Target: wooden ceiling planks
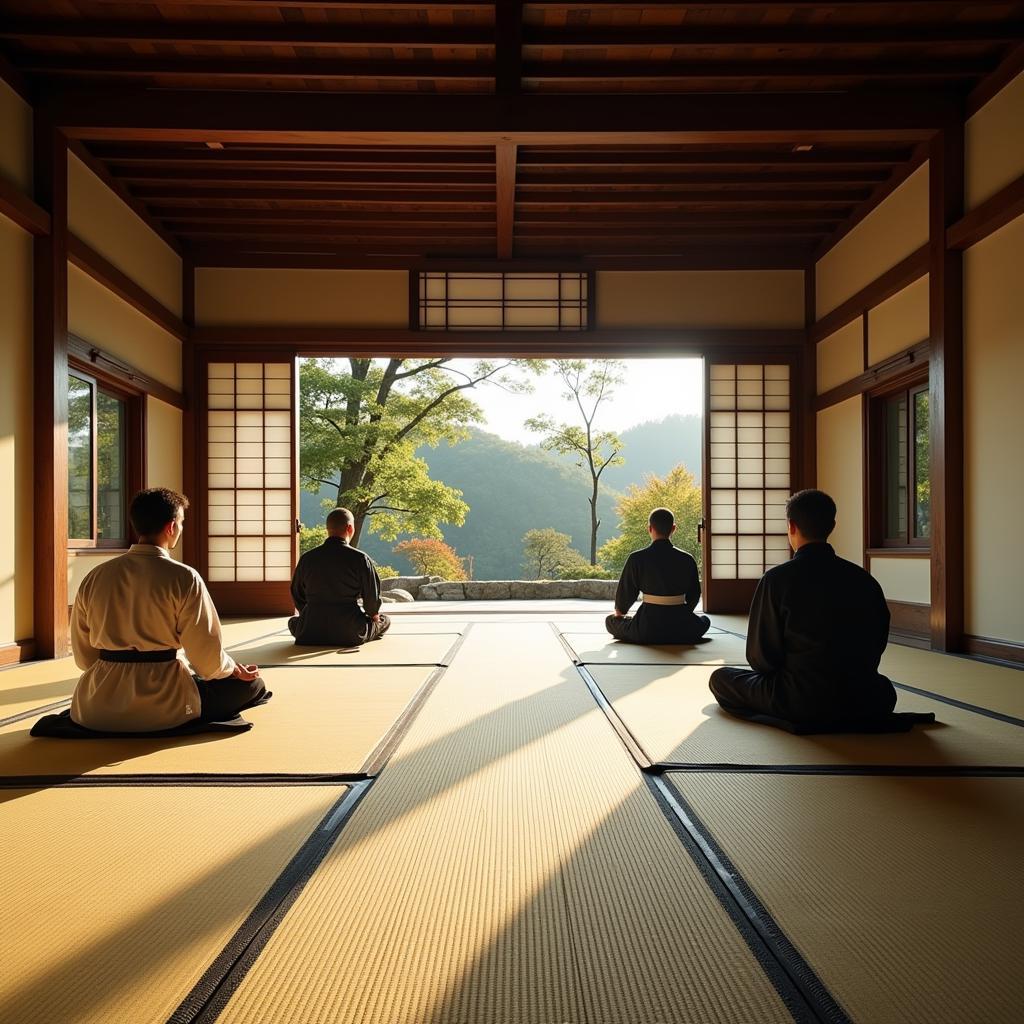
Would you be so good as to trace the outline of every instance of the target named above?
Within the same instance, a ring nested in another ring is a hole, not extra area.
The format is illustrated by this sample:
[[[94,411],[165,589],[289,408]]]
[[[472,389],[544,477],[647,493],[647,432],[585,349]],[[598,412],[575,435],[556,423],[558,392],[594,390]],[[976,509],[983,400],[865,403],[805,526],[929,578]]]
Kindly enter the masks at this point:
[[[0,59],[62,113],[75,144],[163,234],[188,252],[264,260],[278,253],[321,260],[456,258],[507,262],[510,258],[627,259],[702,263],[698,248],[726,262],[800,263],[841,235],[920,158],[920,145],[947,110],[953,111],[996,70],[1013,64],[1024,40],[1024,3],[939,0],[636,2],[551,0],[517,3],[290,0],[0,0]],[[348,131],[317,131],[331,123],[348,123]],[[89,108],[104,110],[93,125]]]

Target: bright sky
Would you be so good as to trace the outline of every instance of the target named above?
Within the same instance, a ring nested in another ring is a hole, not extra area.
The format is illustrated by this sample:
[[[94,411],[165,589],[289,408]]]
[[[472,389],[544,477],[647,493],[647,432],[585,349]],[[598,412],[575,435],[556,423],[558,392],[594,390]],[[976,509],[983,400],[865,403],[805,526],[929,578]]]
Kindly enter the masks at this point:
[[[702,412],[703,372],[701,359],[642,359],[626,360],[625,384],[617,389],[612,399],[602,404],[597,421],[598,428],[620,432],[640,423],[659,420],[674,414],[698,414]],[[535,388],[531,394],[517,395],[489,385],[480,385],[469,394],[487,413],[487,422],[483,428],[504,438],[526,444],[535,444],[539,438],[523,426],[525,419],[545,412],[557,418],[575,421],[576,408],[562,399],[563,386],[550,370],[545,376],[533,378]],[[465,370],[472,369],[472,360],[453,360],[453,366]]]

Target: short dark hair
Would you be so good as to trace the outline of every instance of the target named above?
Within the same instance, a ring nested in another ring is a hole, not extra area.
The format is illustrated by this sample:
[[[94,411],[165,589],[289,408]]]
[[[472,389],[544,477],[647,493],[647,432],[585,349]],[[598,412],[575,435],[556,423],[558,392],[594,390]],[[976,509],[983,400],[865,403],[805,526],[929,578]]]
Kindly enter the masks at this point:
[[[793,494],[786,502],[786,515],[788,520],[795,524],[805,538],[812,541],[825,541],[835,528],[837,507],[833,499],[825,492],[815,489],[806,489]]]
[[[179,510],[185,510],[190,506],[187,497],[175,491],[165,488],[150,488],[137,493],[132,500],[129,509],[129,517],[136,534],[141,537],[152,536],[159,533],[170,522],[174,520]]]
[[[339,533],[345,532],[350,526],[354,528],[354,517],[352,512],[345,508],[339,507],[332,510],[326,517],[325,524],[328,531],[335,531]]]
[[[664,508],[656,508],[649,514],[649,524],[659,536],[668,536],[674,525],[674,516],[671,510]]]

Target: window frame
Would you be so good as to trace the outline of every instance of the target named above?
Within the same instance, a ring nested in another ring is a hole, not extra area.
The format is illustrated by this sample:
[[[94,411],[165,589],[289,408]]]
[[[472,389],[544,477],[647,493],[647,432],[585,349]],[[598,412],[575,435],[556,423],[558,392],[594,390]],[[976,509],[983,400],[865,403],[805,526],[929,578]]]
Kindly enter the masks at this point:
[[[91,416],[90,439],[91,471],[91,538],[67,538],[68,552],[111,551],[124,551],[137,539],[128,517],[128,508],[131,496],[143,488],[145,476],[145,393],[127,387],[89,365],[73,358],[68,359],[68,375],[84,381],[91,387]],[[100,392],[123,403],[124,408],[123,431],[123,462],[124,482],[123,519],[125,536],[117,538],[98,538],[98,491],[97,398]]]
[[[923,374],[916,366],[912,374],[906,375],[867,395],[867,477],[866,500],[868,553],[875,551],[890,554],[901,551],[924,555],[931,552],[931,536],[915,537],[916,523],[916,395],[929,393],[929,380],[926,367]],[[887,466],[888,462],[887,431],[887,407],[901,396],[906,400],[906,423],[908,440],[906,504],[905,511],[907,527],[906,535],[887,537]]]

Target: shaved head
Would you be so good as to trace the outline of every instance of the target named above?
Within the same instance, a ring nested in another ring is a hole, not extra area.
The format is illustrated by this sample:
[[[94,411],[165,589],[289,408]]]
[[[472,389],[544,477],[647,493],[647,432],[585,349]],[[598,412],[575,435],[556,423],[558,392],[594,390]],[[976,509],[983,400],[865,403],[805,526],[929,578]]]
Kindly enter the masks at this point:
[[[354,516],[350,510],[343,508],[336,508],[330,512],[326,518],[325,524],[328,535],[340,537],[344,537],[350,529],[354,529]]]

